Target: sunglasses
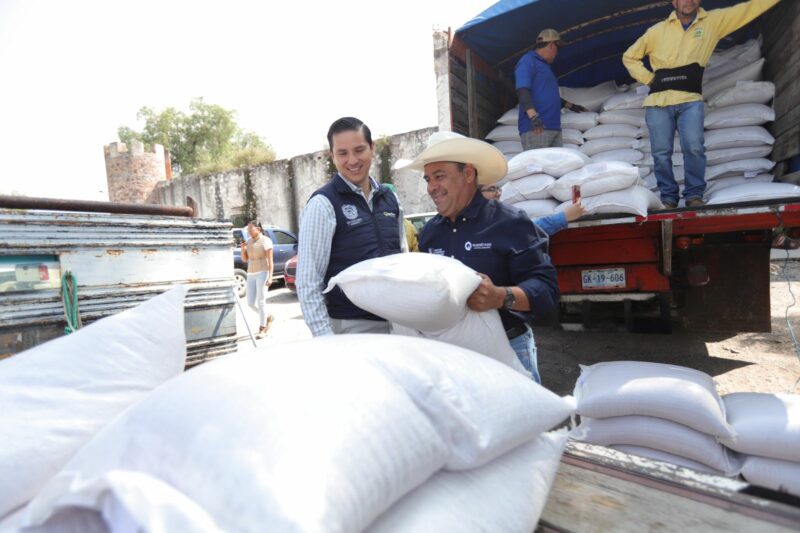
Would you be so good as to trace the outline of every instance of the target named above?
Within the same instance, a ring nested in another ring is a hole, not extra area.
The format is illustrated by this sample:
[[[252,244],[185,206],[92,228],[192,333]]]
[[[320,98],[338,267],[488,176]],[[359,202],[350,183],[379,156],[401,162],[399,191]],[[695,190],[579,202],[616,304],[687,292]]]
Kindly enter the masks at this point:
[[[487,186],[481,188],[481,191],[484,192],[496,193],[501,191],[500,187],[494,186]]]

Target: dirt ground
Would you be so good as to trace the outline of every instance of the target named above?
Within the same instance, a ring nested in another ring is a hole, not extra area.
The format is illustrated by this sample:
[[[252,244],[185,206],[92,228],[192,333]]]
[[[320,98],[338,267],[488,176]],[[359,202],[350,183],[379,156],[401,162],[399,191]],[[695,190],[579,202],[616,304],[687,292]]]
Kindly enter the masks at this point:
[[[790,285],[798,302],[789,311],[789,319],[800,338],[800,261],[773,261],[771,265],[771,299],[772,333],[714,333],[685,331],[675,324],[672,334],[639,334],[616,330],[610,331],[580,331],[560,330],[545,327],[536,329],[539,368],[545,386],[560,394],[570,394],[580,373],[579,365],[589,365],[597,362],[619,360],[635,360],[674,364],[695,368],[711,375],[717,383],[721,395],[733,392],[787,392],[800,377],[800,360],[796,354],[784,316],[786,309],[793,301]],[[800,385],[795,392],[800,393]]]

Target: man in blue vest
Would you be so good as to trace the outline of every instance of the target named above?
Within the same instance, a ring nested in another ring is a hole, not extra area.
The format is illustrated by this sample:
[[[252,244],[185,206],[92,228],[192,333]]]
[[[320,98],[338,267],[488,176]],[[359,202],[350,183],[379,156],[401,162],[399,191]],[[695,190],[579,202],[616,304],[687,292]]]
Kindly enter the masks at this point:
[[[521,362],[537,382],[541,382],[537,367],[536,350],[532,331],[527,323],[534,318],[548,315],[559,303],[559,294],[555,269],[547,253],[548,239],[546,234],[523,212],[495,200],[486,199],[478,187],[494,184],[507,174],[507,163],[502,153],[488,143],[449,132],[436,132],[428,140],[428,147],[414,160],[403,167],[423,171],[428,191],[439,213],[419,231],[419,251],[454,257],[480,274],[483,281],[466,303],[474,311],[498,310],[509,341]]]
[[[537,37],[535,49],[524,54],[515,66],[515,82],[519,103],[518,127],[523,150],[551,147],[560,147],[564,144],[561,129],[561,107],[578,112],[587,111],[584,107],[561,99],[557,80],[550,66],[557,56],[559,47],[564,45],[555,29],[545,29]]]
[[[338,287],[323,296],[323,291],[331,278],[348,267],[364,260],[396,253],[407,250],[399,201],[395,194],[368,175],[375,151],[370,130],[362,121],[353,117],[343,117],[330,126],[327,136],[332,160],[338,171],[328,183],[313,193],[301,216],[298,249],[297,291],[305,322],[314,336],[348,333],[389,333],[389,323],[382,319],[355,306]]]

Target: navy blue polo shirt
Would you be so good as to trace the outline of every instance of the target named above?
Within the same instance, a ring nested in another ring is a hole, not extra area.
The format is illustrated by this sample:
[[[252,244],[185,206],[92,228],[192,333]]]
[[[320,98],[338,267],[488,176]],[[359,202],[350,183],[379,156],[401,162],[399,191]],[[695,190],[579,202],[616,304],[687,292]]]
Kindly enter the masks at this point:
[[[516,89],[526,88],[530,90],[534,107],[548,130],[561,130],[561,102],[558,82],[549,64],[534,51],[529,51],[520,58],[515,68],[515,77]],[[532,130],[532,124],[525,111],[520,104],[518,126],[520,134]]]
[[[459,214],[454,223],[439,214],[429,221],[419,233],[419,251],[423,252],[451,256],[480,273],[487,275],[496,286],[518,286],[525,292],[532,307],[532,312],[510,312],[500,309],[500,315],[506,330],[538,317],[548,315],[559,303],[559,293],[555,269],[547,252],[548,237],[524,212],[512,208],[500,202],[486,199],[478,192],[467,207]]]

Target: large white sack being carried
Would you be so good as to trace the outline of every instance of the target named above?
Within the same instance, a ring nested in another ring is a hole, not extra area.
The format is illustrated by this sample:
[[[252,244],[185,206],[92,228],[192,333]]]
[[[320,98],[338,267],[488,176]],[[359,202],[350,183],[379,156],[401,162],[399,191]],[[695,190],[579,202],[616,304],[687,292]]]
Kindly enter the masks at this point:
[[[553,177],[546,174],[534,174],[507,183],[503,185],[500,201],[508,203],[514,203],[529,200],[546,199],[550,197],[548,187],[556,181]]]
[[[598,138],[586,141],[579,149],[588,156],[592,156],[602,152],[623,149],[639,149],[642,145],[642,141],[629,137],[607,137],[603,138]]]
[[[760,174],[752,178],[748,178],[741,176],[736,176],[720,178],[708,182],[706,187],[705,194],[709,199],[718,192],[724,189],[739,185],[751,183],[770,183],[774,181],[774,174]]]
[[[648,189],[638,185],[626,189],[605,193],[582,199],[582,204],[588,214],[613,214],[626,213],[646,217],[649,210],[659,209],[664,206],[659,199]],[[557,207],[556,211],[562,211],[571,204],[571,200],[564,202]]]
[[[582,133],[579,129],[563,128],[562,133],[563,143],[568,144],[573,144],[580,145],[584,143],[584,138]]]
[[[721,437],[735,437],[735,431],[725,420],[725,407],[717,392],[713,379],[705,373],[682,366],[633,361],[602,362],[589,366],[581,366],[582,372],[576,384],[574,394],[578,402],[578,414],[592,418],[602,418],[633,415],[641,415],[667,419],[690,427],[704,433]]]
[[[623,124],[601,124],[590,129],[583,133],[584,140],[589,140],[613,137],[623,137],[640,138],[640,129],[634,126]]]
[[[589,162],[589,158],[580,151],[568,148],[553,147],[525,151],[511,159],[508,164],[507,180],[513,180],[533,174],[542,173],[550,175],[556,178],[581,167]]]
[[[721,91],[708,101],[708,105],[713,108],[720,108],[743,104],[768,104],[774,99],[775,93],[775,86],[773,82],[767,81],[743,81],[737,83],[735,86]]]
[[[800,463],[779,460],[754,456],[745,456],[741,474],[748,483],[795,495],[800,497]]]
[[[545,434],[478,469],[460,472],[440,472],[406,496],[381,516],[367,529],[367,533],[426,533],[439,533],[452,530],[456,524],[461,531],[495,531],[527,533],[535,530],[555,478],[566,441],[566,431]]]
[[[598,113],[594,112],[583,112],[581,113],[569,111],[563,111],[561,119],[562,128],[567,128],[576,129],[581,131],[585,131],[597,125],[598,123]]]
[[[704,99],[709,100],[724,90],[736,86],[739,81],[760,81],[762,78],[762,71],[765,60],[761,58],[734,71],[707,82],[703,82],[702,90]]]
[[[512,206],[526,213],[529,218],[534,219],[553,214],[556,210],[559,204],[556,200],[548,199],[544,199],[540,200],[529,200],[513,203]]]
[[[739,104],[716,109],[705,115],[704,126],[707,129],[715,129],[748,126],[758,126],[775,120],[775,110],[768,106],[763,104]]]
[[[762,146],[731,148],[719,150],[711,150],[706,152],[706,162],[708,166],[712,166],[739,160],[744,160],[764,158],[772,152],[772,146],[768,145],[762,145]]]
[[[727,419],[737,433],[737,439],[724,439],[720,441],[730,448],[743,453],[800,463],[800,394],[733,393],[723,397],[727,412]]]
[[[618,149],[599,153],[592,156],[589,158],[594,162],[624,162],[632,164],[637,164],[642,163],[644,159],[644,155],[641,151],[633,149]]]
[[[605,446],[620,445],[635,445],[658,450],[699,462],[714,470],[722,472],[726,475],[737,475],[741,466],[712,435],[695,430],[684,425],[661,418],[642,416],[622,416],[599,419],[582,418],[581,424],[573,432],[573,438],[593,444]]]
[[[603,111],[623,110],[632,109],[641,109],[647,96],[649,91],[641,93],[635,90],[613,95],[604,102],[602,106]]]
[[[705,132],[705,146],[707,151],[712,150],[769,145],[773,145],[776,139],[764,128],[760,126],[745,126],[747,127],[728,128],[712,130]]]
[[[442,467],[477,468],[538,435],[555,418],[569,412],[569,403],[509,369],[476,353],[428,340],[377,335],[345,335],[319,338],[297,343],[284,356],[254,352],[214,361],[170,381],[121,416],[94,438],[30,505],[34,523],[42,522],[62,502],[69,502],[74,488],[116,470],[138,471],[168,483],[207,512],[222,531],[237,531],[290,530],[360,531],[394,503]],[[164,531],[179,530],[166,525]]]
[[[499,141],[519,141],[520,139],[519,131],[517,125],[500,125],[491,130],[485,138],[488,141],[496,142]]]
[[[775,165],[774,161],[764,158],[759,158],[755,159],[749,159],[737,160],[707,167],[706,171],[705,178],[708,181],[723,177],[741,175],[753,177],[770,171]]]
[[[456,259],[435,254],[395,254],[363,261],[349,267],[330,280],[326,292],[338,285],[356,306],[385,319],[414,329],[434,331],[451,327],[465,316],[467,300],[480,283],[480,277],[471,269]]]
[[[751,39],[745,43],[731,48],[722,52],[715,52],[711,57],[704,71],[703,78],[703,83],[706,84],[750,65],[761,58],[760,44],[757,40]]]
[[[523,151],[522,145],[520,141],[500,141],[493,143],[493,146],[499,150],[504,154],[510,154],[515,155]]]
[[[530,374],[523,366],[510,344],[501,320],[497,310],[478,312],[468,309],[465,317],[452,327],[437,331],[422,331],[410,328],[397,324],[392,324],[392,334],[414,337],[420,337],[453,345],[468,349],[493,359],[531,378]]]
[[[519,116],[519,109],[515,106],[504,113],[497,121],[499,124],[506,125],[517,125]]]
[[[548,190],[552,196],[562,202],[571,201],[572,195],[572,186],[581,185],[581,197],[586,198],[600,194],[617,190],[626,189],[636,184],[639,180],[639,174],[637,168],[630,164],[622,162],[609,162],[605,163],[591,163],[578,170],[569,173],[552,183]]]
[[[622,445],[613,445],[611,448],[628,454],[687,468],[700,472],[716,475],[725,475],[721,472],[710,468],[706,465],[686,458],[658,450],[640,446]]]
[[[0,495],[0,517],[32,498],[48,480],[60,470],[86,442],[119,414],[166,381],[182,373],[186,354],[183,302],[187,290],[182,285],[177,287],[136,307],[95,322],[67,336],[61,337],[0,361]]]
[[[572,103],[581,105],[590,111],[596,112],[600,110],[603,103],[612,95],[617,94],[618,88],[614,81],[608,81],[592,87],[586,88],[578,88],[560,87],[561,97]]]
[[[633,110],[623,110],[605,111],[600,114],[598,118],[598,124],[625,124],[641,128],[646,126],[644,109],[635,109]]]

